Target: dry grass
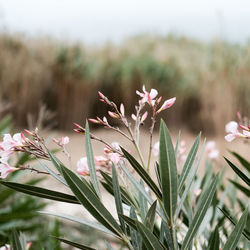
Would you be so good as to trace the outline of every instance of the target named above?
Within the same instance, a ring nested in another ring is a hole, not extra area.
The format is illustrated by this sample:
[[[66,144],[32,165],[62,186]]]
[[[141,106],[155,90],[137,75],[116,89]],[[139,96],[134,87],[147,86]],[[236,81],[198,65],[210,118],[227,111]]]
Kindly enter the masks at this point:
[[[98,48],[86,47],[82,44],[69,44],[45,38],[29,39],[23,36],[16,36],[5,34],[0,34],[0,100],[12,104],[11,112],[16,123],[20,126],[27,126],[27,113],[36,114],[43,103],[53,112],[57,113],[58,128],[63,129],[72,128],[72,122],[83,122],[86,117],[105,114],[106,110],[98,104],[96,90],[100,90],[116,101],[123,101],[127,107],[127,112],[132,112],[136,100],[135,90],[141,88],[142,83],[157,88],[164,98],[176,96],[178,101],[173,109],[166,113],[170,122],[182,124],[191,129],[196,131],[205,129],[207,132],[220,133],[224,130],[224,124],[235,117],[236,111],[240,110],[247,116],[250,112],[250,63],[250,45],[235,45],[217,41],[208,44],[204,44],[188,39],[169,36],[165,37],[137,37],[126,41],[118,46],[104,45]]]

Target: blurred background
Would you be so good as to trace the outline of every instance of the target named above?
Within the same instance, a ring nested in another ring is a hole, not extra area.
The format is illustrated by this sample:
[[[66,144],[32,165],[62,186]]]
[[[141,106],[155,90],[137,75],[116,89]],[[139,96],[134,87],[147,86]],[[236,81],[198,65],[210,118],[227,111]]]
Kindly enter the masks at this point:
[[[250,5],[248,1],[224,1],[209,0],[204,1],[192,0],[188,1],[138,0],[123,1],[119,0],[100,1],[66,0],[46,0],[42,1],[22,0],[0,0],[0,86],[1,116],[11,112],[17,126],[21,127],[34,126],[35,121],[40,120],[54,129],[68,130],[73,128],[72,122],[84,123],[86,117],[103,116],[106,112],[105,107],[98,102],[97,89],[115,101],[124,103],[128,114],[132,113],[137,102],[135,91],[145,84],[147,88],[156,88],[165,99],[176,96],[178,100],[172,109],[164,113],[170,126],[184,128],[191,132],[203,131],[209,135],[224,134],[224,127],[226,122],[236,118],[236,112],[241,111],[243,115],[249,115],[250,107],[250,30],[247,25],[250,21]]]
[[[84,126],[86,118],[102,117],[107,114],[107,107],[99,101],[98,90],[117,103],[124,103],[126,114],[130,117],[138,100],[136,93],[145,84],[147,90],[155,87],[164,100],[175,96],[178,100],[171,108],[161,113],[168,126],[175,142],[179,130],[182,130],[181,140],[186,140],[187,153],[199,131],[203,131],[203,136],[210,140],[215,140],[220,154],[217,159],[210,159],[215,165],[215,170],[220,171],[226,165],[222,155],[232,158],[228,150],[237,151],[250,161],[249,149],[239,140],[229,143],[225,141],[225,124],[232,120],[237,120],[236,112],[240,111],[242,115],[250,117],[250,38],[250,2],[246,0],[202,0],[176,1],[162,0],[48,0],[0,0],[0,134],[4,134],[12,128],[12,132],[26,128],[33,129],[37,126],[44,129],[49,128],[49,132],[45,130],[45,138],[59,137],[69,135],[71,143],[66,147],[71,156],[73,169],[76,169],[77,161],[85,155],[83,136],[72,132],[74,121]],[[23,220],[18,224],[10,221],[9,216],[1,216],[0,225],[4,218],[9,231],[13,227],[25,232],[29,230],[34,234],[34,227],[27,224],[27,218],[33,218],[38,215],[34,211],[42,209],[46,204],[31,200],[32,204],[23,198],[24,202],[20,203],[19,192],[14,199],[6,188],[4,193],[1,189],[0,196],[0,206],[16,220],[20,215]],[[84,242],[91,244],[102,238],[91,230],[82,227],[79,234],[75,234],[76,230],[60,229],[57,222],[49,226],[46,219],[42,228],[40,219],[38,224],[39,232],[39,244],[44,246],[44,241],[49,246],[45,249],[53,249],[50,244],[59,244],[47,240],[47,235],[59,235],[66,232],[67,238],[71,239],[84,237]],[[93,132],[97,136],[107,142],[117,141],[125,148],[134,152],[129,141],[111,131],[100,129]],[[78,207],[51,202],[48,208],[54,211],[67,213],[88,218],[89,214],[81,211]],[[145,156],[148,152],[149,124],[145,124],[141,134],[142,152]],[[47,177],[41,185],[47,188],[68,192],[67,187],[62,187]],[[94,155],[103,155],[103,145],[93,141]],[[105,201],[109,210],[114,211],[114,201],[110,202],[111,196],[105,193]],[[207,151],[198,173],[205,173],[205,160],[210,157]],[[67,165],[68,159],[61,151],[57,156]],[[227,165],[227,176],[235,176]],[[35,173],[27,176],[35,183],[42,180],[33,180]],[[6,204],[16,210],[5,210]],[[156,132],[153,139],[155,143],[159,138]],[[11,233],[5,231],[5,241]],[[50,143],[49,147],[55,149],[57,145]],[[28,158],[22,158],[23,165]],[[24,208],[24,204],[28,204],[29,209]],[[2,241],[0,226],[0,246]],[[95,125],[91,124],[91,131]],[[23,211],[31,214],[25,215]],[[208,165],[211,170],[213,165]]]

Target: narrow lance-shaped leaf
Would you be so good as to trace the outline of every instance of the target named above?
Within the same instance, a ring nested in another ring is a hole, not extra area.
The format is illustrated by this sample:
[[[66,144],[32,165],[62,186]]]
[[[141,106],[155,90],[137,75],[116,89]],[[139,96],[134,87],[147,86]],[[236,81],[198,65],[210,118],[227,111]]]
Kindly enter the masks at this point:
[[[242,165],[243,166],[247,169],[248,172],[250,172],[250,162],[249,162],[244,158],[242,156],[235,152],[231,152],[239,161]]]
[[[197,137],[188,155],[184,165],[183,168],[183,169],[179,178],[179,185],[178,187],[179,193],[180,191],[184,185],[186,179],[190,170],[192,167],[198,150],[201,134],[201,132]]]
[[[115,234],[102,225],[92,221],[88,221],[84,219],[69,215],[61,213],[55,212],[39,211],[40,215],[41,214],[58,217],[59,218],[65,219],[69,221],[75,222],[84,226],[90,227],[91,228],[113,236],[117,236]]]
[[[149,202],[150,206],[153,202],[153,200],[150,196],[145,190],[144,188],[135,178],[123,165],[120,165],[120,166],[123,171],[127,176],[128,178],[134,186],[146,199]],[[158,214],[163,218],[167,217],[163,214],[162,210],[160,210],[157,206],[157,210],[156,208]]]
[[[208,243],[209,243],[208,248],[208,250],[219,250],[220,240],[218,226],[216,226],[216,227],[213,233],[212,233]]]
[[[204,152],[205,146],[205,139],[202,147],[201,152],[194,166],[190,171],[187,178],[187,182],[183,193],[177,207],[176,212],[176,218],[177,218],[179,213],[183,208],[183,204],[187,196],[192,184],[196,174],[200,161]]]
[[[151,206],[149,209],[145,219],[145,222],[144,223],[146,227],[150,229],[151,232],[153,232],[155,217],[156,213],[157,201],[157,199]]]
[[[225,211],[225,210],[220,208],[219,206],[218,208],[225,216],[226,217],[228,218],[233,225],[236,225],[236,219],[234,218],[233,217],[229,212],[230,211]],[[250,231],[247,231],[246,228],[245,228],[242,233],[246,238],[246,240],[247,238],[249,242],[250,240]]]
[[[85,143],[87,159],[88,164],[89,168],[90,175],[91,181],[93,185],[96,192],[101,199],[101,194],[98,182],[95,165],[94,160],[93,153],[90,136],[89,129],[88,121],[86,121],[85,132]]]
[[[95,193],[91,190],[89,186],[84,183],[75,173],[65,167],[62,168],[63,175],[70,188],[82,205],[90,212],[93,217],[97,219],[100,223],[120,237],[124,237],[122,231],[120,227],[114,218],[97,197]]]
[[[130,231],[132,244],[135,250],[140,250],[141,243],[141,239],[140,235],[137,231],[136,228],[136,224],[135,227],[131,227],[130,225]],[[136,212],[135,211],[133,207],[131,207],[130,212],[130,218],[136,220],[137,220]]]
[[[19,236],[16,230],[13,230],[11,236],[11,238],[13,250],[26,250],[24,249],[23,249],[20,241]]]
[[[43,188],[30,185],[17,183],[11,182],[5,182],[4,181],[0,182],[3,185],[19,192],[43,198],[53,200],[70,203],[76,204],[80,204],[79,202],[74,196],[59,192],[46,189]]]
[[[60,241],[71,246],[75,247],[79,249],[86,250],[95,250],[95,249],[81,244],[71,241],[61,238],[57,237],[53,237]]]
[[[223,250],[231,250],[235,249],[238,243],[245,226],[247,220],[248,214],[248,206],[242,215],[239,221],[236,225],[234,229],[230,235],[229,236],[226,243],[225,244],[223,248]]]
[[[120,188],[118,179],[116,171],[114,164],[112,164],[112,171],[113,189],[114,193],[115,201],[116,206],[117,214],[123,214],[122,200],[121,197]],[[122,218],[119,215],[119,219],[121,226],[121,227],[124,233],[126,232],[125,224]]]
[[[238,168],[231,162],[226,158],[224,156],[224,158],[227,162],[229,165],[240,178],[249,186],[250,186],[250,179]]]
[[[136,221],[136,226],[140,234],[141,234],[142,240],[145,245],[145,247],[149,250],[163,250],[164,248],[163,246],[153,233],[146,227],[141,223],[138,221]]]
[[[171,221],[173,221],[173,217],[176,209],[177,201],[177,187],[178,189],[177,182],[178,182],[177,175],[177,171],[175,155],[172,143],[168,129],[162,119],[160,127],[160,148],[159,161],[161,181],[162,185],[163,201],[164,206],[167,213]]]
[[[105,184],[103,181],[101,182],[105,189],[114,196],[113,187],[112,178],[108,175],[102,171],[100,169],[100,172],[102,176],[106,182]],[[137,204],[135,200],[133,200],[123,187],[120,186],[120,190],[123,201],[125,203],[129,205],[137,206]]]
[[[228,180],[237,188],[242,192],[248,197],[250,197],[250,189],[243,186],[237,182],[234,181],[230,179]]]
[[[200,199],[201,199],[195,215],[190,226],[188,231],[184,239],[181,250],[188,249],[193,239],[197,232],[202,221],[205,216],[208,209],[209,208],[216,190],[218,179],[218,175],[216,175],[216,176],[208,188],[202,194]]]
[[[147,200],[143,194],[144,193],[139,192],[138,195],[138,199],[139,207],[141,214],[142,219],[144,220],[146,217],[146,215],[148,211],[148,207]],[[144,187],[144,183],[143,183],[142,179],[140,180],[141,188],[146,191]]]
[[[127,160],[129,161],[131,165],[134,169],[140,176],[151,189],[159,199],[162,199],[162,195],[161,192],[155,183],[150,176],[145,170],[132,155],[128,153],[125,149],[121,148],[122,151]]]

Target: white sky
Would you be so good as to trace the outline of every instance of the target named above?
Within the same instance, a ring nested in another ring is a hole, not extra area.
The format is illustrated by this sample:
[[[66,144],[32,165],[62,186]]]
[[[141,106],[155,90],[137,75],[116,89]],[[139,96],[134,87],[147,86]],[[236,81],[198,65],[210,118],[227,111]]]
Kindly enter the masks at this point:
[[[88,43],[98,43],[110,40],[116,42],[120,41],[128,36],[146,32],[160,34],[164,34],[172,32],[198,38],[203,40],[207,40],[219,37],[232,41],[241,42],[245,42],[250,36],[250,0],[174,0],[104,0],[0,0],[0,27],[5,28],[10,31],[22,31],[31,35],[43,34],[71,40],[82,40]]]

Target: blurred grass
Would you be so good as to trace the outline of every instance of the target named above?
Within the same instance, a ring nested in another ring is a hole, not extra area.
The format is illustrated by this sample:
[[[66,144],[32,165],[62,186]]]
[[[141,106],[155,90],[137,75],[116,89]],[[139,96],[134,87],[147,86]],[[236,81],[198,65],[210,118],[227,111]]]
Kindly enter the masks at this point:
[[[39,108],[44,102],[49,109],[57,114],[58,129],[67,129],[72,128],[72,122],[78,122],[83,123],[87,116],[104,115],[106,111],[103,105],[98,103],[97,89],[115,101],[124,103],[127,107],[127,112],[133,112],[133,107],[137,99],[135,89],[141,89],[143,83],[149,88],[154,86],[164,98],[177,97],[177,104],[165,114],[172,125],[177,123],[183,124],[193,131],[202,129],[212,133],[221,133],[224,129],[224,124],[235,117],[235,113],[239,110],[247,116],[250,112],[250,44],[244,45],[231,44],[220,41],[215,41],[208,43],[201,43],[197,41],[181,37],[172,36],[162,37],[140,36],[128,39],[120,45],[114,45],[108,44],[98,47],[85,46],[78,43],[73,44],[45,38],[29,39],[24,36],[1,33],[0,38],[0,100],[4,103],[12,103],[11,112],[18,126],[26,126],[28,113],[34,114],[38,113]]]

